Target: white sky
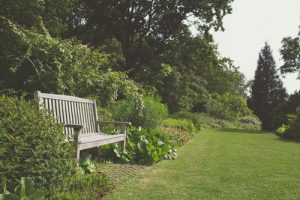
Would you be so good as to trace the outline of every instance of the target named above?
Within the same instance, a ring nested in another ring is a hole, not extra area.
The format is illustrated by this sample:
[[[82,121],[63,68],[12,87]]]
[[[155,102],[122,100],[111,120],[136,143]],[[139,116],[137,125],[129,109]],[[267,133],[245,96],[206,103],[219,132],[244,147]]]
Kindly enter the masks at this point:
[[[232,3],[233,10],[232,14],[225,16],[224,23],[225,31],[214,33],[215,42],[218,44],[220,53],[224,57],[229,57],[234,61],[235,65],[240,67],[240,71],[245,74],[245,75],[248,80],[253,79],[257,65],[258,55],[261,49],[263,48],[265,41],[269,43],[273,51],[273,55],[278,68],[282,63],[279,51],[281,47],[281,40],[286,36],[297,36],[300,24],[300,0],[234,0],[233,5]],[[296,90],[300,90],[300,80],[296,80],[296,74],[288,75],[283,79],[284,85],[287,89],[288,93],[292,93]]]

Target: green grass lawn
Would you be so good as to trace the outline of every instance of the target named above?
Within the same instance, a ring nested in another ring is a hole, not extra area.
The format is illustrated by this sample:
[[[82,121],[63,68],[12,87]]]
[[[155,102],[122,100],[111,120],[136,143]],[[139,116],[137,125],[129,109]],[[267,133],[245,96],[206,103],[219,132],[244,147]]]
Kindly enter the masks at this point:
[[[141,175],[129,180],[115,189],[112,193],[106,196],[104,200],[115,199],[122,199],[126,200],[139,199],[173,199],[237,199],[300,199],[300,143],[282,140],[270,133],[253,132],[249,132],[241,130],[228,130],[207,130],[203,131],[192,139],[188,144],[179,149],[177,159],[170,161],[163,161],[153,166],[146,169]]]

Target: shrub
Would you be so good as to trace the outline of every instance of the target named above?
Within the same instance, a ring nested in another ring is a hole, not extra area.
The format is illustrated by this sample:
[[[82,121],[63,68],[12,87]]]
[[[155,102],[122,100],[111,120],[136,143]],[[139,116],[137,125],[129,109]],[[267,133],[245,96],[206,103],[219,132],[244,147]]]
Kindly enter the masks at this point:
[[[199,113],[192,113],[188,111],[182,111],[175,113],[171,116],[174,118],[179,119],[186,119],[191,120],[197,129],[200,130],[202,125],[203,125],[202,121],[200,120],[201,118],[199,115]]]
[[[37,189],[45,191],[49,195],[50,190],[60,185],[64,178],[72,175],[75,171],[75,152],[72,144],[64,142],[63,128],[60,126],[55,124],[51,118],[45,113],[37,111],[36,107],[37,103],[27,102],[22,99],[16,99],[3,96],[0,96],[0,171],[0,180],[5,179],[9,180],[8,189],[12,189],[17,185],[18,181],[21,177],[32,177]]]
[[[130,162],[142,164],[148,164],[146,165],[152,164],[164,159],[174,159],[176,156],[176,150],[172,141],[167,134],[159,130],[153,130],[143,129],[139,130],[135,127],[131,127],[128,131],[127,135],[126,146],[126,151],[122,152],[120,145],[117,143],[105,146],[102,146],[101,150],[104,156],[109,159],[121,160],[126,162]]]
[[[209,114],[203,113],[191,113],[187,111],[180,111],[180,112],[173,114],[172,117],[179,119],[187,119],[191,120],[198,129],[203,128],[230,128],[234,127],[234,124],[228,121],[222,119],[218,119],[210,116]]]
[[[194,133],[184,130],[172,127],[160,126],[158,129],[168,134],[173,143],[177,147],[179,147],[187,143],[194,135]]]
[[[273,113],[273,120],[272,125],[275,129],[276,128],[280,127],[280,125],[289,123],[288,122],[288,120],[287,115],[292,114],[294,114],[299,106],[300,106],[300,90],[289,96],[288,100],[275,107]]]
[[[202,127],[203,128],[242,128],[256,130],[260,130],[261,126],[261,123],[259,119],[255,116],[251,114],[251,113],[245,116],[242,116],[236,120],[230,121],[222,119],[218,119],[214,117],[212,117],[208,114],[204,113],[193,113],[186,111],[179,111],[171,116],[177,119],[188,119],[192,121],[193,123],[198,129]]]
[[[165,119],[168,115],[168,111],[166,105],[162,104],[159,100],[153,97],[145,97],[143,98],[144,104],[144,108],[139,113],[136,108],[136,104],[133,101],[129,100],[124,100],[116,102],[112,107],[113,117],[116,120],[126,121],[130,121],[136,126],[140,126],[147,129],[153,129],[157,127],[163,119]]]
[[[287,125],[282,125],[277,131],[277,135],[288,138],[293,139],[300,139],[300,107],[299,107],[296,112],[297,113],[293,114],[287,116],[288,120],[288,121]]]
[[[194,133],[197,131],[197,130],[192,121],[187,119],[175,119],[169,118],[164,120],[163,120],[161,124],[163,126],[167,127],[171,127],[187,131]]]
[[[221,95],[216,93],[215,93],[211,95],[211,99],[208,108],[209,106],[208,111],[210,115],[215,117],[221,119],[232,121],[234,121],[241,117],[247,116],[251,114],[251,112],[247,106],[246,99],[240,96],[234,95],[229,93],[225,93]]]
[[[238,125],[240,128],[256,130],[260,130],[261,128],[261,124],[262,124],[258,117],[257,117],[253,115],[248,115],[250,116],[245,116],[240,118],[238,121]]]
[[[288,126],[284,124],[283,125],[279,127],[276,131],[276,134],[281,137],[286,137],[286,132],[288,128]]]

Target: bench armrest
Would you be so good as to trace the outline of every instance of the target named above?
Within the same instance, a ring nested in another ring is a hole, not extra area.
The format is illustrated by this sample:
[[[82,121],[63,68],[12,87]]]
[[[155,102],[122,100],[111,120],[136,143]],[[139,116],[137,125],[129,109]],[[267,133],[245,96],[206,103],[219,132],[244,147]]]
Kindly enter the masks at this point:
[[[77,155],[78,153],[77,147],[78,148],[80,134],[83,127],[83,125],[75,124],[64,124],[64,127],[69,128],[73,128],[74,130],[73,144],[76,150],[77,150]],[[78,155],[77,156],[78,158]]]
[[[77,130],[81,130],[83,127],[83,125],[75,124],[64,124],[64,127],[68,128],[72,128],[76,131]]]
[[[98,123],[104,125],[108,124],[123,125],[127,126],[131,125],[131,122],[127,122],[115,121],[98,121]]]

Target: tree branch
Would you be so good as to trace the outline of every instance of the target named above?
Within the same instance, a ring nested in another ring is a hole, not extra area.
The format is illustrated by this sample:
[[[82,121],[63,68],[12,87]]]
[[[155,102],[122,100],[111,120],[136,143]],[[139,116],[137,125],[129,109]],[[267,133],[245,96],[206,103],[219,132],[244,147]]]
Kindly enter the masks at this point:
[[[40,79],[40,74],[36,66],[33,62],[29,57],[27,57],[28,61],[32,64],[33,69],[35,72],[38,78],[39,81]]]

